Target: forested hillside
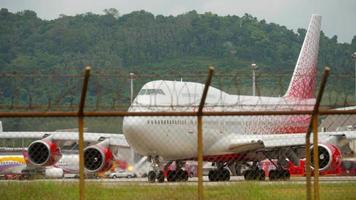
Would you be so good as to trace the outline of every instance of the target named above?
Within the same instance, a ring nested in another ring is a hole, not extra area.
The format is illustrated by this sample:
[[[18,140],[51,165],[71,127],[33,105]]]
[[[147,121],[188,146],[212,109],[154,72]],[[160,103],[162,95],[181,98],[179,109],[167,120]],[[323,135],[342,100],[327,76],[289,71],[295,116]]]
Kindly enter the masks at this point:
[[[220,68],[244,67],[251,62],[255,62],[264,67],[292,70],[305,34],[305,29],[299,29],[296,33],[283,26],[257,19],[247,14],[241,17],[237,16],[219,16],[211,13],[199,14],[195,11],[175,16],[154,15],[145,11],[137,11],[122,16],[114,9],[105,10],[105,14],[101,15],[90,13],[73,16],[61,16],[57,19],[49,21],[39,19],[34,11],[27,11],[12,13],[4,8],[0,10],[0,62],[1,72],[22,70],[31,71],[35,70],[48,71],[66,66],[78,66],[89,65],[100,68],[132,69],[147,68],[151,66],[166,68],[174,66],[183,68],[194,66],[198,68],[203,67],[210,63]],[[352,67],[350,55],[356,48],[356,36],[350,44],[342,44],[337,42],[337,37],[328,38],[322,32],[320,45],[319,66],[337,66],[337,70]]]
[[[94,72],[101,72],[91,78],[87,100],[87,105],[94,106],[95,110],[114,109],[119,105],[126,108],[129,103],[129,85],[128,76],[129,72],[177,76],[171,79],[177,80],[185,74],[192,76],[202,72],[206,73],[208,65],[214,65],[217,72],[233,75],[231,81],[227,78],[214,79],[214,85],[228,92],[240,94],[251,94],[250,63],[257,63],[259,67],[257,76],[258,95],[273,96],[283,95],[287,86],[306,32],[305,29],[292,30],[280,25],[256,18],[248,14],[241,16],[221,16],[211,13],[198,14],[195,10],[176,16],[154,15],[145,11],[137,11],[121,16],[116,9],[105,9],[102,15],[89,13],[73,16],[60,15],[57,19],[48,21],[38,18],[35,12],[28,10],[16,13],[9,12],[5,7],[0,12],[0,109],[13,110],[17,107],[36,110],[35,105],[43,105],[48,110],[53,109],[55,105],[66,106],[75,110],[79,100],[81,80],[74,76],[53,76],[63,74],[73,74],[80,75],[84,66],[91,65]],[[328,102],[343,102],[352,101],[354,82],[351,55],[356,49],[356,35],[351,44],[338,42],[336,36],[328,39],[322,31],[320,42],[318,69],[326,65],[332,67],[332,74],[349,74],[349,77],[335,79],[331,85],[338,90],[327,90]],[[58,121],[49,126],[39,120],[25,125],[19,119],[5,124],[15,130],[34,127],[47,129],[70,127],[69,123],[62,124]],[[111,130],[106,122],[101,122],[96,130]],[[135,94],[145,81],[141,79],[135,82]],[[283,80],[274,77],[278,73],[288,74]],[[244,70],[248,75],[243,80],[238,78]],[[111,77],[101,74],[109,71]],[[263,78],[262,74],[267,74],[270,78]],[[205,80],[205,75],[198,80]],[[191,80],[198,81],[195,76]]]

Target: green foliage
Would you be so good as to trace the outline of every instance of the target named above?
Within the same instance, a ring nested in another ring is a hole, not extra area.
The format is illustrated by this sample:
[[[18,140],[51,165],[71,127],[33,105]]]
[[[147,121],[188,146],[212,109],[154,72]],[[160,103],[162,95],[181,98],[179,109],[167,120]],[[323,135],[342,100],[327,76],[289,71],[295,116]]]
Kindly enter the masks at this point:
[[[284,27],[273,23],[267,24],[265,20],[260,21],[256,18],[247,14],[241,17],[235,16],[227,16],[221,17],[209,12],[202,14],[192,11],[175,17],[171,16],[154,15],[142,10],[120,16],[119,11],[113,8],[104,10],[104,15],[89,13],[73,16],[60,15],[61,17],[51,21],[42,20],[38,18],[35,12],[27,10],[13,14],[3,7],[0,12],[0,61],[1,71],[32,71],[37,70],[50,72],[54,69],[66,66],[78,66],[89,65],[102,68],[111,67],[119,69],[137,66],[149,66],[154,63],[162,68],[167,67],[162,64],[172,60],[182,59],[176,63],[184,66],[184,57],[196,57],[197,63],[202,56],[212,59],[225,59],[230,66],[236,65],[236,60],[260,63],[261,66],[272,68],[292,69],[298,55],[299,50],[305,34],[305,29],[298,29],[297,33]],[[352,65],[349,55],[355,45],[356,39],[350,44],[341,44],[337,42],[337,37],[328,38],[322,32],[320,46],[319,65],[337,66],[338,69],[343,69]]]
[[[60,106],[66,106],[76,111],[80,96],[81,81],[83,66],[90,65],[96,71],[110,73],[114,71],[121,78],[106,78],[100,74],[91,76],[86,106],[87,104],[99,109],[98,105],[114,110],[118,105],[126,107],[129,103],[129,84],[127,76],[130,72],[163,75],[168,74],[172,80],[205,81],[205,76],[199,79],[185,78],[184,75],[206,74],[207,65],[214,65],[219,73],[233,74],[233,70],[248,73],[248,79],[250,79],[250,70],[248,66],[253,62],[258,63],[259,69],[258,74],[273,74],[277,72],[285,72],[292,73],[306,30],[301,28],[295,32],[279,25],[260,20],[248,14],[241,16],[219,16],[210,12],[202,14],[192,11],[176,16],[154,15],[143,10],[121,15],[115,8],[105,9],[103,15],[88,13],[72,16],[61,15],[58,19],[49,21],[38,18],[35,12],[27,10],[13,14],[3,7],[0,11],[0,74],[11,74],[0,79],[0,105],[26,105],[28,109],[37,110],[32,105],[46,105],[41,110],[62,110]],[[354,71],[350,56],[356,49],[356,35],[350,44],[338,42],[336,36],[329,38],[322,32],[320,38],[319,67],[328,66],[332,67],[332,75]],[[237,77],[231,81],[226,79],[219,82],[214,79],[213,86],[232,84],[225,91],[241,94],[250,89],[250,80],[244,80]],[[281,89],[271,95],[282,95],[290,79],[289,76],[281,81],[270,79],[258,79],[259,92],[263,95],[277,86],[273,83],[279,82]],[[343,88],[347,100],[353,92],[353,80],[336,80],[332,88]],[[135,91],[142,86],[147,79],[136,80]],[[15,76],[18,74],[40,75],[32,77]],[[335,95],[328,95],[329,101],[335,99]],[[56,76],[40,77],[42,73]],[[103,127],[111,127],[111,124],[106,123]],[[74,76],[72,77],[59,76],[64,74]],[[236,90],[236,85],[241,88]],[[236,72],[236,76],[242,75]]]

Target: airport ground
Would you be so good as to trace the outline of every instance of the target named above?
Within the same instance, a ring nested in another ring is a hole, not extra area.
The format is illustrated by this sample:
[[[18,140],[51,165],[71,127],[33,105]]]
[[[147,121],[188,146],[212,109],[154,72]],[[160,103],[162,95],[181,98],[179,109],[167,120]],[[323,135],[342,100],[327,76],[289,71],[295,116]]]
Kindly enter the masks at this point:
[[[175,199],[197,199],[197,187],[196,178],[191,179],[188,183],[158,183],[150,184],[143,178],[125,179],[90,179],[86,181],[86,199],[138,199],[147,200],[156,199],[160,200]],[[274,181],[252,182],[243,181],[241,177],[234,177],[230,182],[212,182],[204,181],[204,193],[205,199],[242,199],[246,200],[253,199],[263,199],[270,200],[287,199],[291,200],[296,199],[305,199],[305,177],[294,177],[289,181]],[[56,179],[54,180],[7,181],[0,181],[0,199],[78,199],[79,195],[78,184],[78,179]],[[321,199],[344,199],[348,200],[355,199],[356,193],[356,177],[321,177],[320,182],[320,191]]]

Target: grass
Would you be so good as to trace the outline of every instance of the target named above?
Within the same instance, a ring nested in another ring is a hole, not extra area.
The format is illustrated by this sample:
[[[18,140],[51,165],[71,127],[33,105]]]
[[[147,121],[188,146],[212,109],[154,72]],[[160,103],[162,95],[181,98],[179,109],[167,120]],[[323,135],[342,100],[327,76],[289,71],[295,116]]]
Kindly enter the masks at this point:
[[[197,199],[197,185],[185,185],[187,184],[165,186],[161,185],[135,184],[122,184],[92,183],[88,182],[86,185],[86,199],[98,199],[102,200],[111,199],[121,199],[160,200]],[[271,200],[298,200],[306,198],[304,184],[278,183],[269,184],[269,182],[260,183],[254,182],[240,182],[226,185],[225,184],[215,186],[209,185],[204,187],[204,195],[205,199],[223,199],[260,200],[258,199]],[[0,199],[41,199],[46,200],[53,199],[60,200],[79,199],[78,183],[68,182],[49,182],[4,182],[0,183]],[[356,183],[325,183],[321,184],[321,199],[329,200],[338,199],[348,200],[356,199]]]

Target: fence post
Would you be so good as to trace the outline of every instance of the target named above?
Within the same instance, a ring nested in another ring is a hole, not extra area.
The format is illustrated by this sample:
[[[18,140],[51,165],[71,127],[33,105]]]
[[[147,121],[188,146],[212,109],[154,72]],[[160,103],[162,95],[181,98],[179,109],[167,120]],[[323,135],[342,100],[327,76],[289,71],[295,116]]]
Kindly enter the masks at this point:
[[[85,69],[85,73],[82,90],[80,101],[78,114],[79,132],[79,173],[80,177],[79,184],[79,190],[80,200],[84,200],[85,198],[85,184],[84,180],[85,176],[84,171],[84,151],[83,153],[84,145],[84,113],[85,99],[87,91],[89,78],[91,69],[88,65]]]
[[[316,115],[313,119],[313,151],[314,169],[314,200],[319,200],[319,162],[318,149],[318,145],[315,144],[318,144],[318,115]]]
[[[317,116],[319,113],[319,108],[322,97],[326,84],[326,82],[330,72],[330,69],[327,67],[325,67],[320,86],[316,100],[313,110],[308,130],[306,134],[306,187],[306,194],[307,200],[311,200],[311,171],[310,167],[311,163],[310,162],[311,158],[310,149],[310,137],[312,130],[317,129]],[[319,181],[315,179],[316,179],[320,178],[314,174],[314,179],[314,183],[318,185],[313,187],[317,187],[317,191],[313,191],[315,192],[319,192],[318,187],[319,189]],[[315,162],[315,155],[317,155],[316,160],[318,160],[318,155],[317,157],[318,151],[317,145],[317,140],[316,143],[314,143],[314,160]],[[319,166],[314,166],[314,172],[319,170]],[[317,135],[317,131],[314,131],[314,135],[313,136],[314,140],[313,142],[315,142],[315,135],[317,139],[316,133]],[[320,195],[318,194],[314,194],[318,196]]]
[[[202,168],[203,160],[203,142],[202,125],[203,125],[202,121],[202,117],[203,109],[207,95],[208,90],[211,83],[212,78],[214,70],[214,68],[213,67],[209,67],[208,75],[203,92],[197,113],[197,150],[198,156],[197,154],[198,166],[198,198],[199,200],[203,200],[204,199],[203,190],[203,172]]]

